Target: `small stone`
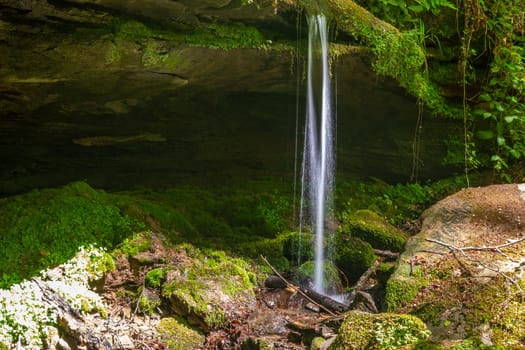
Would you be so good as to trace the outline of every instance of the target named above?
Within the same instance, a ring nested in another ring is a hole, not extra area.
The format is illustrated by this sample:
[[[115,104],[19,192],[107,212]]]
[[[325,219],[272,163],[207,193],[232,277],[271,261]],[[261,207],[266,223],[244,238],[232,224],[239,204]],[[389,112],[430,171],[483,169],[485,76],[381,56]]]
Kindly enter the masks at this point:
[[[320,312],[320,310],[319,306],[316,305],[310,302],[309,302],[305,304],[305,308],[314,312]]]
[[[127,335],[120,335],[118,338],[118,348],[120,349],[131,350],[135,348],[135,346],[133,342],[129,336]]]
[[[70,345],[64,340],[65,339],[59,338],[56,345],[56,348],[60,350],[71,350],[71,349]]]

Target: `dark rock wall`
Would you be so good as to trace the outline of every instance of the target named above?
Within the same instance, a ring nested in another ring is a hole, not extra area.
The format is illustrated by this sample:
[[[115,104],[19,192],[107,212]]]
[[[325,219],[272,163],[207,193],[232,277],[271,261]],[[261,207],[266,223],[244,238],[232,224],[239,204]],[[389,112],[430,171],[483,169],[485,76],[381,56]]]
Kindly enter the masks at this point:
[[[219,49],[174,42],[160,36],[129,38],[107,30],[119,15],[172,22],[162,30],[178,31],[174,18],[184,18],[185,24],[200,25],[207,21],[240,19],[245,22],[279,29],[295,27],[276,12],[269,1],[265,8],[245,7],[230,1],[150,1],[137,8],[136,3],[113,0],[89,1],[3,1],[0,16],[0,160],[0,194],[5,195],[85,179],[93,186],[113,189],[140,186],[162,187],[187,182],[222,182],[232,178],[265,175],[289,176],[293,175],[297,105],[301,124],[304,117],[304,85],[301,79],[297,98],[297,68],[293,44],[256,48]],[[353,53],[340,56],[333,65],[337,96],[338,171],[362,177],[373,176],[389,181],[404,181],[410,177],[412,164],[412,142],[418,115],[417,104],[395,82],[382,80],[371,72],[365,51],[358,49]],[[444,155],[443,139],[451,127],[425,115],[421,177],[437,178],[450,172],[439,163]],[[162,16],[175,11],[164,7],[180,8],[183,17]]]

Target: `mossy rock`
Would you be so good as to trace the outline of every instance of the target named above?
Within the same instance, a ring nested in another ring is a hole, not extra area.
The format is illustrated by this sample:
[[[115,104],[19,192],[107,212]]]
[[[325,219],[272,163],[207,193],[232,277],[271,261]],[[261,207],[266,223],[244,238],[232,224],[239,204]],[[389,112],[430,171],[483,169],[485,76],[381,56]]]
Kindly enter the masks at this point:
[[[97,191],[84,182],[75,182],[56,189],[35,190],[23,195],[0,199],[0,234],[3,249],[0,255],[0,287],[6,287],[18,282],[23,278],[30,278],[42,269],[63,263],[72,257],[77,251],[79,246],[91,244],[112,247],[131,235],[135,228],[135,224],[127,215],[122,215],[120,210],[113,202],[113,196],[102,191]]]
[[[322,337],[315,337],[312,341],[311,345],[310,346],[310,350],[320,350],[322,345],[322,344],[327,340]]]
[[[388,313],[378,314],[371,314],[358,311],[352,311],[345,319],[340,328],[339,333],[335,341],[329,348],[329,350],[378,349],[394,349],[424,341],[430,336],[430,332],[423,321],[416,317],[411,315],[393,314]]]
[[[325,287],[327,292],[331,294],[339,293],[342,289],[342,284],[337,267],[330,261],[326,260],[324,264],[324,278],[323,283]],[[300,282],[305,283],[303,282],[310,279],[313,280],[315,265],[315,261],[307,261],[300,266],[297,271],[297,276]]]
[[[403,250],[405,244],[409,237],[406,233],[398,229],[374,212],[370,210],[359,210],[347,216],[344,219],[343,231],[351,235],[351,236],[359,238],[371,244],[374,248],[388,250],[396,251],[398,252]]]
[[[424,287],[426,283],[424,279],[420,278],[401,275],[396,273],[387,281],[385,303],[387,311],[396,311],[416,297],[420,289]]]
[[[352,237],[347,237],[343,234],[337,233],[335,238],[335,263],[339,268],[347,277],[350,281],[355,281],[372,265],[376,258],[372,247],[369,243],[365,242],[358,238]]]
[[[182,350],[193,349],[202,347],[205,341],[204,335],[178,321],[174,317],[162,318],[156,328],[164,340],[166,345],[169,350]]]
[[[169,270],[166,275],[166,281],[162,287],[162,295],[170,301],[173,310],[178,314],[187,318],[189,322],[207,331],[220,328],[226,324],[227,320],[224,306],[236,302],[251,303],[255,301],[253,290],[255,286],[255,276],[250,270],[249,264],[244,260],[227,256],[224,252],[211,250],[207,251],[202,251],[188,244],[184,244],[177,247],[181,254],[185,254],[187,258],[177,269]]]

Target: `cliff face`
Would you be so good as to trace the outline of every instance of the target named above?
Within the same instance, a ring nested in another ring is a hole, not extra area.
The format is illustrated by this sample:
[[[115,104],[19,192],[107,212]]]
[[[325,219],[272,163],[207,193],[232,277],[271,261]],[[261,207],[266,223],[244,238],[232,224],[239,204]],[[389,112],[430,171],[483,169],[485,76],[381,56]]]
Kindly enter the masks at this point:
[[[0,137],[0,194],[8,194],[44,186],[53,186],[84,178],[96,187],[121,188],[135,185],[162,186],[188,180],[204,180],[270,174],[288,175],[293,171],[296,108],[302,121],[304,89],[296,53],[297,14],[283,2],[264,1],[243,5],[240,1],[217,0],[187,1],[153,0],[134,2],[120,0],[28,1],[0,0]],[[412,142],[418,114],[416,103],[393,81],[381,79],[371,72],[367,50],[354,48],[334,59],[333,70],[337,84],[338,116],[338,169],[346,173],[379,177],[388,181],[405,180],[410,176],[412,161]],[[421,176],[435,178],[448,172],[440,163],[444,155],[443,138],[452,130],[441,121],[429,119],[425,124],[430,133],[423,138]]]

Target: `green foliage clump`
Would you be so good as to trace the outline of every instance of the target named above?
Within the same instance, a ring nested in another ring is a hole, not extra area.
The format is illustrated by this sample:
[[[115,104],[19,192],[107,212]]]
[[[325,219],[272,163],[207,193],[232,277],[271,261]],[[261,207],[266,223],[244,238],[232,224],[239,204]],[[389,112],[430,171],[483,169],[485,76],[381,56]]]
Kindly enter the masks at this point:
[[[126,213],[137,220],[144,221],[153,229],[163,231],[173,242],[187,241],[203,247],[210,247],[245,253],[245,249],[252,243],[274,237],[289,227],[289,222],[292,215],[291,201],[288,194],[273,190],[265,193],[264,188],[253,189],[235,188],[223,188],[212,191],[189,186],[185,186],[156,193],[147,191],[128,192],[120,195],[118,205],[124,208]],[[252,250],[254,254],[249,256],[256,257],[260,254]]]
[[[372,265],[376,258],[372,247],[369,243],[365,242],[358,238],[352,237],[348,237],[340,233],[336,233],[335,252],[335,263],[340,270],[347,276],[350,281],[355,281]]]
[[[159,324],[157,325],[157,329],[161,336],[165,340],[168,350],[180,350],[193,349],[202,347],[205,341],[205,336],[191,328],[183,322],[171,317],[167,317],[160,320]]]
[[[336,206],[339,210],[339,221],[344,222],[343,215],[350,215],[354,212],[361,209],[368,209],[381,214],[388,219],[391,224],[399,225],[405,222],[419,218],[422,212],[432,204],[452,193],[457,191],[466,185],[464,177],[455,177],[448,179],[442,180],[432,183],[422,184],[418,183],[396,184],[391,185],[383,182],[377,179],[373,181],[340,181],[337,186]]]
[[[62,263],[72,257],[81,245],[95,244],[108,247],[112,247],[131,234],[136,227],[136,223],[128,217],[121,214],[120,209],[112,203],[110,195],[93,189],[84,182],[76,182],[58,189],[36,190],[26,194],[0,200],[0,238],[1,242],[0,267],[1,280],[0,287],[7,287],[23,278],[28,278],[44,268]]]
[[[166,276],[167,272],[165,268],[156,268],[147,272],[145,278],[145,284],[150,287],[160,287]]]
[[[421,15],[431,14],[435,16],[447,9],[455,10],[456,8],[455,2],[447,0],[373,0],[369,1],[359,0],[358,2],[372,11],[376,15],[381,18],[402,28],[410,28],[418,24]]]
[[[115,254],[123,254],[127,256],[127,257],[131,257],[141,252],[147,251],[150,247],[151,243],[150,237],[152,236],[150,231],[134,233],[132,236],[124,239],[121,243],[117,245],[113,252]]]
[[[525,4],[521,1],[508,1],[502,2],[488,1],[479,3],[485,13],[489,13],[490,17],[486,18],[486,26],[490,31],[488,35],[492,38],[492,57],[489,67],[488,78],[478,99],[480,108],[474,109],[473,114],[475,119],[485,126],[476,134],[481,143],[492,143],[489,152],[491,152],[490,161],[495,169],[503,179],[509,182],[512,180],[509,174],[509,169],[511,165],[521,162],[525,159],[525,40],[523,29],[523,20],[515,20],[525,12]]]
[[[384,314],[370,314],[357,311],[352,311],[345,319],[339,330],[339,333],[334,343],[330,346],[329,350],[372,349],[396,349],[425,340],[430,336],[430,332],[422,321],[414,316],[383,313]]]
[[[342,231],[350,235],[350,236],[359,238],[369,243],[375,248],[379,249],[396,251],[398,252],[402,250],[408,238],[408,235],[390,224],[384,219],[374,212],[370,210],[359,210],[350,214],[344,212],[343,217]]]

